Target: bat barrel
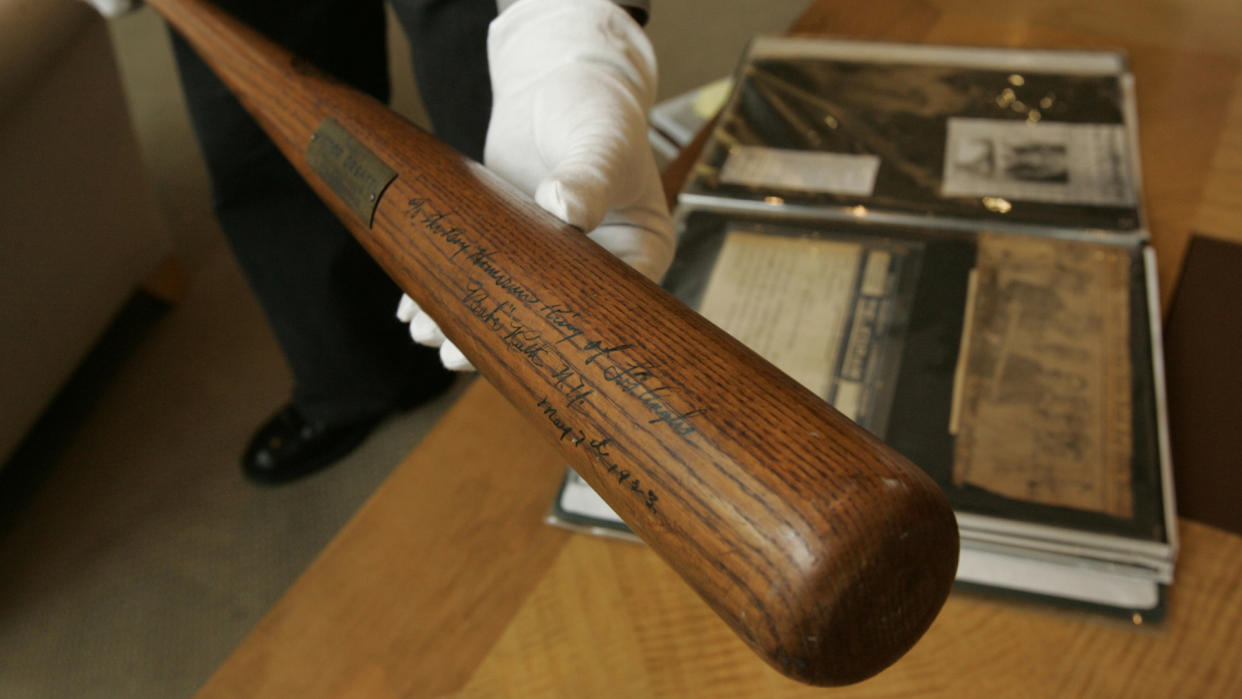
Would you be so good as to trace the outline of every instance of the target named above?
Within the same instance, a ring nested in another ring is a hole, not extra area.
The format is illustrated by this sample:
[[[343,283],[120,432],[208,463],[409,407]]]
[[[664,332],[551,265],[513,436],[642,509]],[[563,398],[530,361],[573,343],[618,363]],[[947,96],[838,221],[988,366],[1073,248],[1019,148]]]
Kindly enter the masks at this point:
[[[400,286],[428,312],[474,364],[549,440],[637,534],[662,556],[753,649],[784,674],[813,684],[840,684],[862,680],[899,658],[928,628],[947,596],[956,569],[958,541],[955,519],[941,491],[924,473],[768,363],[575,230],[555,220],[505,183],[376,102],[325,76],[201,0],[149,0],[220,74],[309,183]],[[497,478],[522,477],[504,470],[504,444],[497,444]]]

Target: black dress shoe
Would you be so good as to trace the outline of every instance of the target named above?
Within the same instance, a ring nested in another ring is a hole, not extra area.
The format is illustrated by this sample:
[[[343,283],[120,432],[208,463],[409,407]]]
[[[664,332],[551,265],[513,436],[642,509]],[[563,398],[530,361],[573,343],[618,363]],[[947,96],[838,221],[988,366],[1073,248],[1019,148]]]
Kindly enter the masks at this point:
[[[306,419],[294,405],[290,404],[281,409],[259,428],[244,453],[242,463],[244,475],[252,481],[269,485],[283,483],[305,476],[325,468],[343,457],[360,445],[381,420],[382,416],[343,425],[330,425]]]
[[[332,425],[307,419],[295,405],[289,403],[265,422],[254,435],[242,458],[243,473],[254,482],[272,485],[288,482],[320,470],[343,458],[360,445],[377,425],[385,418],[385,414],[340,425]],[[437,365],[431,371],[423,372],[418,381],[398,397],[394,409],[402,411],[413,409],[445,392],[455,380],[456,374]]]

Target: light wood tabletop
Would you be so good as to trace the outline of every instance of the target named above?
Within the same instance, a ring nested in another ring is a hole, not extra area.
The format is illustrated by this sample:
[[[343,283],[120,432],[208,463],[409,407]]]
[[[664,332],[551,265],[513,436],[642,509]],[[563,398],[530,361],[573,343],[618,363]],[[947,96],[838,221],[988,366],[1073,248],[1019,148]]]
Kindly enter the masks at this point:
[[[452,696],[793,697],[825,694],[948,696],[1242,696],[1242,538],[1183,519],[1179,562],[1165,622],[1150,627],[1047,606],[955,592],[927,635],[908,655],[872,680],[841,690],[815,689],[784,678],[753,654],[664,563],[643,546],[566,533],[542,523],[565,469],[562,460],[484,380],[477,380],[202,688],[201,697],[419,697]],[[815,1],[794,28],[801,33],[950,44],[1126,49],[1137,84],[1145,197],[1166,305],[1192,231],[1242,241],[1242,4],[1234,0],[1126,0],[981,3],[963,0],[875,0],[865,4]]]

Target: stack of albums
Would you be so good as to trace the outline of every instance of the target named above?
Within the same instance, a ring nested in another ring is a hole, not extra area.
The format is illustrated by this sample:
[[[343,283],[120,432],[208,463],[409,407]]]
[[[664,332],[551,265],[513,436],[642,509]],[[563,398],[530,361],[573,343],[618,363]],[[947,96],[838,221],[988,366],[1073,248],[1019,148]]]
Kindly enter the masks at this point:
[[[673,293],[922,467],[943,487],[956,511],[963,539],[958,583],[1122,612],[1139,622],[1160,618],[1173,569],[1176,535],[1164,400],[1154,261],[1143,219],[1132,77],[1121,54],[922,46],[810,39],[758,38],[743,57],[731,96],[678,204],[679,250],[665,285]],[[569,472],[549,519],[556,523],[625,536],[624,525],[575,473]]]

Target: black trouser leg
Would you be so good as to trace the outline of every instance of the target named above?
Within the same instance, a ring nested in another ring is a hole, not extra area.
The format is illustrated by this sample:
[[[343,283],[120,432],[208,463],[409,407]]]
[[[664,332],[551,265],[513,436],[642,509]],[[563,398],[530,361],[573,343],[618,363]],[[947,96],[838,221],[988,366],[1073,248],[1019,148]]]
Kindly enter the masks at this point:
[[[393,318],[400,292],[300,178],[235,99],[183,41],[174,36],[175,53],[191,115],[209,169],[217,217],[244,272],[265,311],[295,377],[294,401],[308,418],[336,424],[372,417],[391,409],[397,396],[420,377],[440,370],[435,351],[413,345],[404,326]],[[271,0],[260,2],[220,1],[226,10],[323,69],[384,101],[389,96],[383,9],[379,0]]]
[[[413,65],[421,96],[431,118],[434,131],[439,138],[476,160],[482,161],[485,138],[491,107],[491,90],[486,53],[487,26],[496,16],[495,0],[390,0],[393,7],[410,41]]]

